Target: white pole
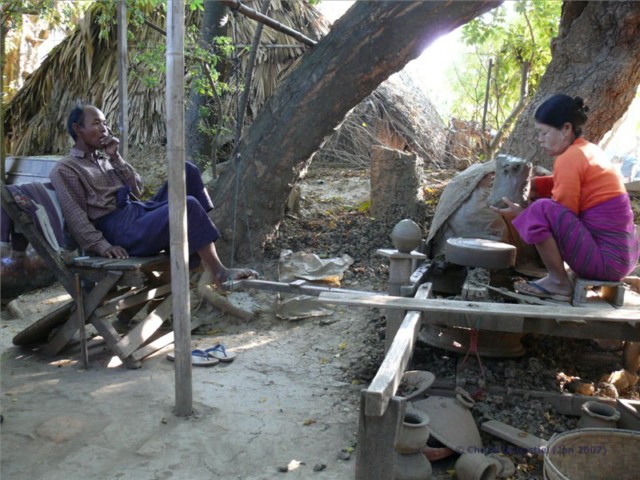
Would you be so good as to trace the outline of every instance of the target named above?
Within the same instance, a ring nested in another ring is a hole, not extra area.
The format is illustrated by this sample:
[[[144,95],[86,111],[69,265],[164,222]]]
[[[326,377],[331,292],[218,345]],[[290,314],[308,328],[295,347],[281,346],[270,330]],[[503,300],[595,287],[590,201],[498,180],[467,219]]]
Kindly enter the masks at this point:
[[[188,416],[192,414],[192,390],[190,308],[188,265],[188,246],[186,234],[186,195],[185,172],[184,123],[184,0],[167,0],[167,37],[166,60],[167,161],[168,165],[171,268],[171,284],[173,299],[173,325],[175,336],[175,393],[176,397],[175,414],[179,416]]]

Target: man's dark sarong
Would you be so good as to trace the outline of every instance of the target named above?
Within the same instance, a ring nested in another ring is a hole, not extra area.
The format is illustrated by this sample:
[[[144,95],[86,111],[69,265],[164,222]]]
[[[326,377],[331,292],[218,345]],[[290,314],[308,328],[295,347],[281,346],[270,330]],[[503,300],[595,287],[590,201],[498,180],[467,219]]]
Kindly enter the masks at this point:
[[[99,219],[96,226],[111,244],[124,247],[131,256],[151,256],[169,250],[170,242],[168,191],[168,185],[166,182],[149,201],[131,201],[129,187],[124,187],[118,193],[118,209]],[[207,212],[213,209],[213,204],[203,184],[199,170],[191,163],[187,162],[185,168],[186,179],[187,231],[190,256],[201,248],[219,238],[219,232],[209,217]]]

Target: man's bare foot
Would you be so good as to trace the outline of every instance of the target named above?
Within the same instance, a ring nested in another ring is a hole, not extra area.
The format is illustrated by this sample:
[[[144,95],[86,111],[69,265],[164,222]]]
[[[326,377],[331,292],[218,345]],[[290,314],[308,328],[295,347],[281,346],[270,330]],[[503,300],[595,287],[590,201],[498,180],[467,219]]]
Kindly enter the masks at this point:
[[[259,273],[254,270],[246,268],[247,269],[237,269],[226,269],[220,272],[214,276],[214,282],[218,288],[219,287],[224,286],[225,283],[229,282],[229,283],[237,280],[250,279],[256,279],[260,277]]]

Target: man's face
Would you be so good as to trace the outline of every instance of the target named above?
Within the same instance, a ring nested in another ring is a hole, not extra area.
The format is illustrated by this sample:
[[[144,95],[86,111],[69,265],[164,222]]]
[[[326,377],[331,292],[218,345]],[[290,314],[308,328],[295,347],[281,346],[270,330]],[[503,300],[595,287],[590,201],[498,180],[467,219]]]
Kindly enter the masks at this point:
[[[107,124],[104,114],[98,109],[94,107],[86,107],[84,110],[84,120],[79,124],[75,124],[75,131],[79,139],[83,141],[89,148],[100,149],[102,145],[102,141],[110,134],[110,130]]]

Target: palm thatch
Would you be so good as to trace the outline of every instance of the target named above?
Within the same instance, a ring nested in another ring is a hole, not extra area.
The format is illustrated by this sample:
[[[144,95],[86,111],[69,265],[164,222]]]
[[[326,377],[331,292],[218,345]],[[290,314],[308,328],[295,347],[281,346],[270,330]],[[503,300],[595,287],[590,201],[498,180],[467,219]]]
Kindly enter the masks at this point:
[[[397,149],[413,151],[424,160],[425,165],[441,167],[445,156],[445,149],[447,137],[445,125],[432,103],[407,73],[402,71],[393,75],[351,111],[333,135],[327,139],[321,149],[317,152],[314,160],[319,160],[324,163],[366,170],[369,166],[371,148],[380,145]]]
[[[10,102],[6,110],[5,129],[9,136],[9,151],[14,155],[22,155],[66,153],[71,141],[65,129],[66,118],[72,107],[80,101],[99,105],[112,125],[116,125],[118,110],[117,51],[116,26],[112,28],[106,38],[99,38],[100,27],[97,21],[106,6],[101,2],[96,2],[90,7],[74,32],[50,52],[39,68],[29,77],[21,89]],[[165,81],[162,73],[154,87],[145,84],[135,62],[131,62],[128,77],[130,144],[138,146],[163,144],[165,140]],[[261,44],[291,45],[291,48],[261,48],[257,56],[250,108],[255,114],[307,47],[300,46],[297,41],[280,32],[265,27],[262,36]],[[329,25],[309,3],[295,0],[273,0],[270,5],[269,16],[311,38],[319,39],[328,31]],[[129,59],[133,58],[150,45],[161,45],[165,43],[164,35],[144,24],[141,28],[129,30],[134,40],[129,46]],[[230,18],[230,34],[238,44],[251,44],[256,26],[256,21],[234,13]],[[231,77],[223,80],[235,85],[235,72],[244,72],[249,56],[245,48],[239,48],[238,55],[240,70],[231,71]],[[159,11],[147,18],[151,23],[164,26],[164,18]],[[197,25],[201,16],[198,12],[189,12],[186,24]],[[243,2],[253,8],[259,7],[259,1]],[[230,112],[233,99],[228,97],[226,103]]]

